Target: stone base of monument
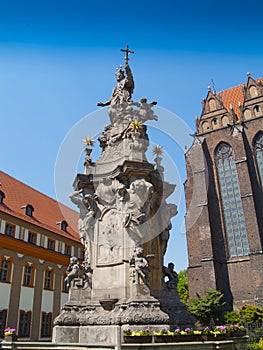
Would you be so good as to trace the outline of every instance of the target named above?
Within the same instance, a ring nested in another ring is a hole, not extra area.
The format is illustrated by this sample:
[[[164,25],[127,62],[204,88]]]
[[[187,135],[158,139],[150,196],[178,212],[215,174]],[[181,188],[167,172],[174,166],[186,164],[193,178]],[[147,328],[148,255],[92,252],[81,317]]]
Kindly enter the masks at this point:
[[[161,310],[160,302],[153,297],[149,296],[138,296],[130,299],[125,302],[121,302],[114,298],[102,299],[97,302],[90,302],[85,305],[78,304],[71,300],[63,306],[62,311],[59,316],[55,319],[55,326],[53,329],[53,342],[57,344],[65,343],[72,344],[100,344],[106,346],[111,346],[115,344],[121,343],[123,331],[127,330],[128,327],[132,327],[135,331],[148,328],[152,331],[157,331],[168,325],[169,321],[169,316]]]
[[[150,295],[149,290],[145,285],[135,284],[131,286],[131,292],[134,296],[125,301],[115,298],[107,297],[96,300],[89,300],[89,288],[85,289],[74,287],[71,290],[69,301],[64,305],[60,314],[54,321],[53,342],[58,344],[62,343],[77,343],[102,344],[107,345],[116,344],[121,337],[121,333],[129,327],[136,331],[142,329],[150,328],[151,331],[157,331],[161,329],[165,326],[169,326],[172,330],[178,327],[182,329],[193,325],[194,321],[190,314],[188,313],[184,304],[180,302],[176,289],[169,289],[165,290],[161,293],[155,292],[154,296]]]
[[[114,308],[112,310],[112,299],[104,299],[97,303],[94,302],[86,305],[74,304],[68,303],[64,305],[60,314],[55,320],[54,324],[58,326],[99,325],[108,325],[117,324],[115,325],[130,324],[132,325],[137,323],[146,325],[151,324],[169,324],[169,318],[167,314],[160,309],[160,303],[154,299],[155,300],[148,300],[144,301],[135,299],[120,303],[115,304]]]
[[[65,343],[86,344],[93,345],[91,344],[102,345],[114,346],[117,344],[120,337],[120,327],[115,325],[111,325],[99,326],[94,325],[92,326],[55,326],[53,329],[53,342],[59,344]]]

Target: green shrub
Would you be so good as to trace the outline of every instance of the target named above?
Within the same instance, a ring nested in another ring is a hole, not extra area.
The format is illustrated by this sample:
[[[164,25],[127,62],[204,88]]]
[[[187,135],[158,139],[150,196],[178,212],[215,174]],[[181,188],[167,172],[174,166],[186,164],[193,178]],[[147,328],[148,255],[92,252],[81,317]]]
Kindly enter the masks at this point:
[[[247,350],[259,350],[260,349],[258,345],[258,343],[254,342],[248,342],[247,345]]]
[[[263,308],[257,307],[250,305],[245,305],[245,306],[241,308],[240,313],[241,319],[244,320],[245,323],[249,324],[257,322],[263,322]]]
[[[196,318],[196,320],[200,322],[202,326],[209,326],[212,320],[217,324],[221,324],[224,312],[224,301],[222,303],[223,295],[220,291],[209,289],[206,293],[206,295],[202,296],[197,295],[197,298],[190,298],[187,303],[187,307],[189,312]]]
[[[240,316],[240,314],[236,311],[229,311],[224,314],[224,323],[228,325],[234,324],[238,324],[242,323]]]

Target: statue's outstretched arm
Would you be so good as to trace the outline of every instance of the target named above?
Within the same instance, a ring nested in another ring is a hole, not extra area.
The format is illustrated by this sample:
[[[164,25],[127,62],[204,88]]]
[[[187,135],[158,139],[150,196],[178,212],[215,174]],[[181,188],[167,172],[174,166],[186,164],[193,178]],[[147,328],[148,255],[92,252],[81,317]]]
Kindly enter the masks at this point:
[[[111,103],[115,94],[116,94],[116,87],[115,87],[112,92],[112,96],[105,102],[98,102],[97,105],[98,106],[102,107],[109,106]]]
[[[112,98],[111,98],[105,102],[99,102],[98,101],[97,106],[104,107],[110,105],[111,103]]]

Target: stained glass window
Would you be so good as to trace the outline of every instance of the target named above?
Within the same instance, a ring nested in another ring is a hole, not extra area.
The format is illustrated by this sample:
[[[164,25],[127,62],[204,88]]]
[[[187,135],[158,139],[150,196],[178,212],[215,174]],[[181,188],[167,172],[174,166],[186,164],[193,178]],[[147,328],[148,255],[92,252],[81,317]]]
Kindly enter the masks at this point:
[[[257,164],[259,175],[261,182],[262,186],[263,184],[263,134],[262,132],[258,134],[255,140],[254,145],[255,152]]]
[[[217,148],[215,154],[221,195],[224,218],[230,257],[249,255],[249,248],[245,223],[238,178],[236,167],[233,156],[232,148],[227,143],[221,143]]]

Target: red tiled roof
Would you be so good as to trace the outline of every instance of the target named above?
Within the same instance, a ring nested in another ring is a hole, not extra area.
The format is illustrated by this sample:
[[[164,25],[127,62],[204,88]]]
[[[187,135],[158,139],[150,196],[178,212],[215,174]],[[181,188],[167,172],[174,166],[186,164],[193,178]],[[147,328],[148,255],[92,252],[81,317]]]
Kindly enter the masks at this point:
[[[230,110],[230,106],[231,104],[239,120],[240,118],[240,111],[238,107],[239,101],[242,105],[244,101],[244,96],[242,90],[243,86],[247,85],[246,84],[242,84],[242,85],[237,86],[220,92],[218,93],[222,98],[223,103],[226,109],[229,110]]]
[[[3,212],[50,231],[69,239],[73,239],[75,241],[80,241],[77,231],[77,222],[79,215],[77,212],[49,197],[12,177],[0,170],[0,184],[1,182],[0,190],[6,195],[2,204],[0,204],[0,212]],[[31,217],[25,214],[25,210],[20,207],[28,204],[32,205],[34,208],[33,216]],[[67,232],[61,230],[60,225],[55,223],[62,221],[64,220],[68,223]]]
[[[244,96],[242,90],[243,87],[247,85],[246,83],[242,84],[222,91],[218,93],[222,98],[223,103],[226,109],[230,111],[230,106],[231,104],[234,109],[234,110],[237,115],[238,119],[240,119],[240,111],[238,107],[239,101],[242,105],[244,101]],[[262,81],[263,83],[263,78],[260,78],[255,81],[257,82]]]

